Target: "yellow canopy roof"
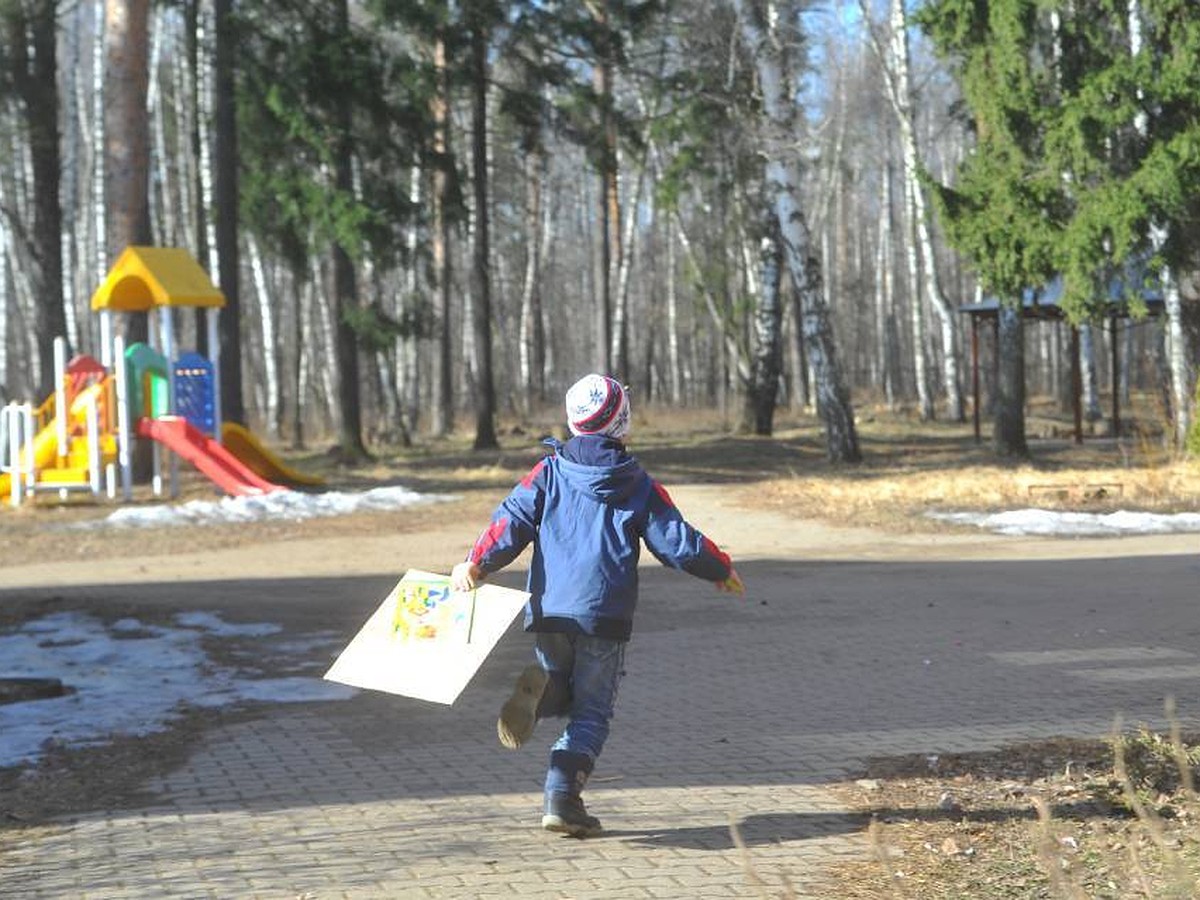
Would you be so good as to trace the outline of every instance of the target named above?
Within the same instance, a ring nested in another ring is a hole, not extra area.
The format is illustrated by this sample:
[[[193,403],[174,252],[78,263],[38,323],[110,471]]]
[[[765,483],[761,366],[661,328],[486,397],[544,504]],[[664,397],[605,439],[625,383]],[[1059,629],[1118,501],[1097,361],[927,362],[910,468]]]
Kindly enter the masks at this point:
[[[92,297],[91,304],[92,311],[107,310],[126,312],[146,311],[153,307],[224,307],[225,297],[191,255],[185,249],[131,246],[124,250]]]

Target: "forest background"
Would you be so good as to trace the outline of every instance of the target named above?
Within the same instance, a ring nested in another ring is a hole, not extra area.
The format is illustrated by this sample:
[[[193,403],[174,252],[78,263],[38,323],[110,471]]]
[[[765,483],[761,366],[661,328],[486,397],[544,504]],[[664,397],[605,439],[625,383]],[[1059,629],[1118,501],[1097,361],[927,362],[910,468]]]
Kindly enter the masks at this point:
[[[87,304],[117,255],[131,243],[189,248],[229,298],[220,329],[224,413],[296,446],[335,434],[343,459],[364,458],[367,446],[448,434],[470,421],[476,448],[495,446],[500,417],[530,417],[586,370],[610,371],[632,385],[639,405],[726,409],[748,430],[769,435],[779,404],[818,412],[831,461],[859,460],[854,404],[879,404],[927,419],[963,420],[970,334],[959,306],[988,296],[1000,300],[995,341],[981,340],[983,388],[997,454],[1024,457],[1027,390],[1069,404],[1075,327],[1086,417],[1099,422],[1114,349],[1127,360],[1118,388],[1126,407],[1139,396],[1171,447],[1200,449],[1193,424],[1200,327],[1200,12],[1185,0],[826,0],[586,0],[582,2],[214,0],[0,0],[0,400],[42,397],[53,385],[53,339],[65,335],[73,351],[98,354],[99,324]],[[1018,315],[1021,297],[1059,290],[1068,328]],[[203,325],[182,320],[177,345],[207,351]],[[121,323],[130,340],[146,337],[145,320]],[[1106,329],[1113,299],[1132,315]],[[1148,318],[1148,298],[1165,314]]]

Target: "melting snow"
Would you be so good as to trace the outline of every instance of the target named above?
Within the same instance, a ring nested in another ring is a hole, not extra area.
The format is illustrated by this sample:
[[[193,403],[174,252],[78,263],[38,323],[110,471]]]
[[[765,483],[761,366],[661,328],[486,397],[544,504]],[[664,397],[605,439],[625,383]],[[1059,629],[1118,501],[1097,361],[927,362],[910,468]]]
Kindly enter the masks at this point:
[[[106,526],[133,527],[160,527],[180,525],[211,525],[269,520],[296,520],[343,515],[364,511],[384,511],[425,503],[444,502],[454,498],[450,495],[422,494],[400,486],[378,487],[362,492],[342,492],[304,493],[293,491],[278,491],[256,496],[226,497],[216,501],[193,500],[181,504],[149,506],[129,506],[118,509],[105,518],[79,524],[80,529]]]
[[[283,630],[273,623],[232,624],[211,613],[183,613],[176,616],[177,628],[146,624],[129,617],[108,625],[79,611],[47,615],[0,636],[0,677],[59,677],[74,692],[60,698],[0,705],[0,767],[36,761],[50,741],[77,747],[100,744],[114,734],[142,735],[163,730],[189,706],[210,708],[252,701],[277,703],[349,699],[358,691],[315,677],[247,678],[247,670],[218,665],[208,658],[202,644],[205,635],[254,641],[246,656],[257,661],[269,656],[284,671],[302,670],[314,661],[324,664],[339,640],[331,631],[272,643],[269,637]],[[306,654],[308,660],[295,660],[296,651]]]
[[[1122,511],[1106,514],[1048,511],[1030,508],[990,514],[929,512],[931,518],[976,526],[1007,535],[1115,536],[1137,534],[1156,534],[1200,532],[1200,513],[1162,514]]]

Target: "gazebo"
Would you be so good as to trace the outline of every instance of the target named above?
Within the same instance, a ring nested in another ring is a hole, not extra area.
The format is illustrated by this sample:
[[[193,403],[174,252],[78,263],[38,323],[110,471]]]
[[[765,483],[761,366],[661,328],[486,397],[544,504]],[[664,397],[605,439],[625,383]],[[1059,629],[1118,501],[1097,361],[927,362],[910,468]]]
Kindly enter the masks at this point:
[[[1120,399],[1119,382],[1121,361],[1117,336],[1119,321],[1132,318],[1125,279],[1115,277],[1109,284],[1104,316],[1109,325],[1111,337],[1111,369],[1113,434],[1120,435]],[[959,311],[971,318],[972,383],[974,436],[977,443],[981,442],[979,355],[979,333],[981,321],[992,322],[994,346],[998,345],[998,326],[1001,303],[997,298],[985,298],[982,302],[961,306]],[[1027,289],[1023,292],[1021,308],[1023,319],[1061,323],[1069,321],[1060,306],[1063,290],[1063,279],[1060,275],[1041,288]],[[1072,324],[1070,346],[1074,435],[1075,443],[1082,443],[1082,384],[1078,327]],[[1163,314],[1165,302],[1155,286],[1138,289],[1140,303],[1144,306],[1147,316],[1152,318]]]

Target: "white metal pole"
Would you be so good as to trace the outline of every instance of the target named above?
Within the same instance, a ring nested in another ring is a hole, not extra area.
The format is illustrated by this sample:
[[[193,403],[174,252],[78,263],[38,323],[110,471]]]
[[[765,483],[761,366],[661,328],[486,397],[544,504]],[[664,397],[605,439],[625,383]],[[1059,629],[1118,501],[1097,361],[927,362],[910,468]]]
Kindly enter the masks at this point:
[[[0,472],[10,471],[11,466],[11,457],[9,453],[10,435],[11,402],[0,408]]]
[[[68,415],[66,387],[66,343],[64,338],[58,337],[54,341],[55,385],[55,400],[56,431],[58,443],[57,452],[60,459],[67,456],[69,448],[68,443]]]
[[[172,309],[168,307],[162,307],[159,312],[162,354],[167,359],[168,413],[172,415],[176,414],[174,379],[174,349],[173,320]]]
[[[162,493],[162,467],[161,448],[158,442],[152,442],[152,489],[154,496],[159,497]],[[160,318],[156,307],[148,312],[149,321],[147,331],[151,349],[161,352]],[[154,408],[151,401],[151,410]]]
[[[124,337],[117,337],[114,342],[118,439],[118,462],[121,473],[123,499],[127,502],[132,500],[132,466],[130,410],[129,403],[128,372],[125,357]]]
[[[173,315],[171,307],[162,307],[160,311],[160,320],[162,336],[163,355],[166,359],[168,399],[168,413],[173,416],[177,414],[175,383],[175,358]],[[169,496],[173,499],[178,496],[179,470],[179,461],[176,454],[168,453]]]
[[[21,442],[22,422],[20,406],[14,401],[5,408],[4,412],[8,427],[10,490],[10,502],[13,507],[19,507],[21,500],[22,477],[21,456],[22,446]]]
[[[112,314],[110,310],[101,310],[99,315],[100,335],[101,362],[107,369],[113,365],[113,325]]]
[[[213,439],[222,442],[221,368],[220,370],[220,345],[218,324],[220,308],[216,307],[207,307],[206,314],[207,344],[213,368]]]
[[[87,412],[87,431],[89,454],[89,477],[91,489],[94,496],[99,496],[102,488],[101,478],[102,474],[98,400],[98,394],[93,394],[88,401]]]
[[[34,406],[30,403],[22,406],[24,424],[23,435],[23,444],[25,455],[25,462],[23,472],[25,480],[25,494],[32,494],[35,486],[36,478],[36,466],[35,441],[36,427],[34,417]]]

